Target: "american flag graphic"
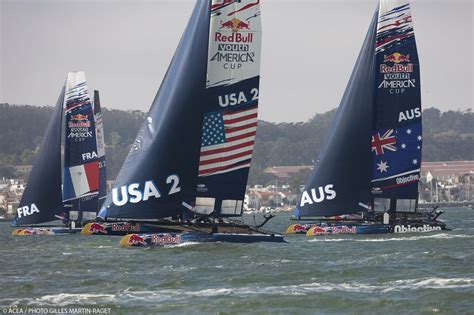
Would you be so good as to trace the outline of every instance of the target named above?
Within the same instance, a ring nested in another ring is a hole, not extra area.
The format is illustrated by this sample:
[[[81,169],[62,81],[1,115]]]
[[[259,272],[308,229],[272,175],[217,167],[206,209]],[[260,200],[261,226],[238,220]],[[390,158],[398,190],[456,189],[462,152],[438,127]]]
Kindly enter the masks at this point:
[[[212,112],[204,114],[203,123],[203,129],[199,169],[199,176],[207,176],[220,174],[250,167],[257,127],[257,106],[253,106],[249,108],[241,110],[224,112]]]

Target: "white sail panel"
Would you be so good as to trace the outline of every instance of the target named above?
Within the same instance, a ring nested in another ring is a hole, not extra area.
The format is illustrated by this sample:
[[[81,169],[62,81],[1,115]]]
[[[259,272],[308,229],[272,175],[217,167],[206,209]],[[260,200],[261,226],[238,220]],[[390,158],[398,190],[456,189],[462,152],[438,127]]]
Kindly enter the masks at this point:
[[[207,88],[212,87],[233,84],[254,77],[259,76],[260,66],[261,31],[260,8],[259,1],[253,0],[232,1],[226,0],[213,0],[211,8],[211,18],[209,43],[207,79]]]

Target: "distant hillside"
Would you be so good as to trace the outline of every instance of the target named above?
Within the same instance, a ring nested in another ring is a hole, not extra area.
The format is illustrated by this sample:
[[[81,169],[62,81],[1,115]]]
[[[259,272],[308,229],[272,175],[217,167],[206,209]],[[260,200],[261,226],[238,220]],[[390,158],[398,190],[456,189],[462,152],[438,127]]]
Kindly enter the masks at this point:
[[[271,179],[269,175],[263,174],[262,170],[269,166],[280,165],[303,165],[312,164],[312,160],[317,156],[327,130],[335,114],[335,110],[321,114],[317,114],[307,122],[293,123],[274,123],[259,121],[259,125],[253,162],[249,183],[265,183]],[[23,105],[0,104],[0,176],[10,177],[15,175],[12,165],[32,163],[52,112],[52,108]],[[423,126],[424,134],[423,157],[424,161],[457,160],[474,160],[474,114],[471,110],[442,112],[434,107],[423,110]],[[145,117],[145,113],[138,111],[131,111],[111,110],[104,108],[103,111],[108,171],[109,178],[115,178]]]

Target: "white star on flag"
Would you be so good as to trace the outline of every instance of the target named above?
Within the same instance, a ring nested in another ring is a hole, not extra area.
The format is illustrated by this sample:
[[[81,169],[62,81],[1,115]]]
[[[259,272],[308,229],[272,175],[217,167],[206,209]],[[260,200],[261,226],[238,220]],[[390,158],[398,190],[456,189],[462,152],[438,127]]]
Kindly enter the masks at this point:
[[[380,173],[387,172],[387,170],[389,167],[387,164],[387,162],[381,161],[379,162],[381,163],[377,163],[377,170],[381,171],[380,172]]]
[[[407,131],[407,134],[411,134],[412,132],[412,130],[411,129],[407,129],[406,133]]]
[[[417,146],[418,151],[420,149],[422,148],[419,146]]]
[[[416,165],[418,162],[417,158],[416,160],[415,158],[413,161],[413,165],[414,163]]]
[[[422,136],[420,135],[419,134],[417,138],[420,142],[422,140]]]
[[[402,145],[401,143],[401,148],[404,149],[407,147],[405,143],[403,143]]]

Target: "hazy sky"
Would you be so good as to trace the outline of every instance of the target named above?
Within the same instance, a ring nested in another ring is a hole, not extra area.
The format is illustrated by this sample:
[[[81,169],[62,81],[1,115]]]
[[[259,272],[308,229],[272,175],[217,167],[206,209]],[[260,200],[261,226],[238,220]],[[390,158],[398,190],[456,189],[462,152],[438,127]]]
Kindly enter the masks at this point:
[[[102,105],[111,108],[148,110],[167,68],[194,5],[192,0],[0,0],[1,35],[0,46],[0,103],[44,105],[54,104],[68,71],[85,70],[90,89],[100,89]],[[260,97],[260,118],[269,121],[305,121],[314,115],[336,107],[339,103],[377,3],[377,0],[262,0],[263,43]],[[434,105],[444,110],[473,108],[474,90],[473,72],[474,32],[474,0],[412,0],[412,11],[421,67],[422,100],[425,107]]]

